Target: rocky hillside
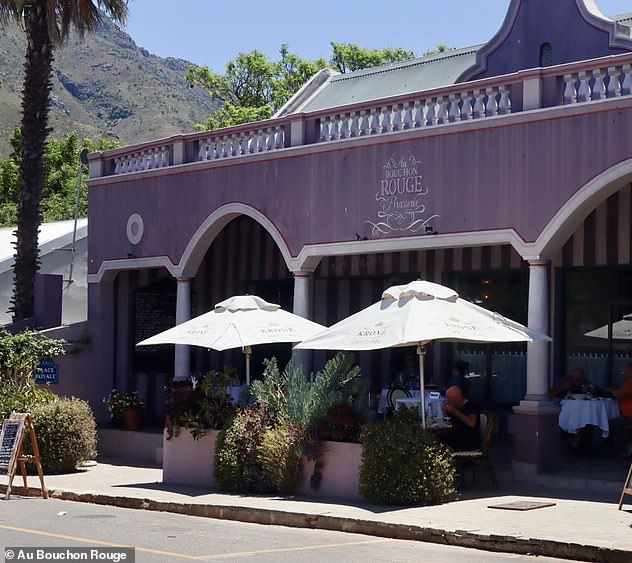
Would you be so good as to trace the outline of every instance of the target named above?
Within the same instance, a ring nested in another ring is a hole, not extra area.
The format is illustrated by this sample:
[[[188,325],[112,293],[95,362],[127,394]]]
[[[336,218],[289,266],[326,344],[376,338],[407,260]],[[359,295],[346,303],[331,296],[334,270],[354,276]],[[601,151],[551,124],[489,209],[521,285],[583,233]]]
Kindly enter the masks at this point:
[[[203,90],[189,88],[183,78],[189,63],[179,59],[158,57],[137,46],[129,36],[108,21],[95,33],[86,35],[82,40],[73,36],[64,47],[57,51],[54,66],[51,124],[57,136],[76,129],[81,135],[92,137],[107,136],[118,138],[123,145],[194,130],[196,123],[205,121],[214,108],[214,103]],[[0,157],[6,156],[11,130],[20,123],[20,96],[24,50],[24,35],[17,27],[0,28]]]

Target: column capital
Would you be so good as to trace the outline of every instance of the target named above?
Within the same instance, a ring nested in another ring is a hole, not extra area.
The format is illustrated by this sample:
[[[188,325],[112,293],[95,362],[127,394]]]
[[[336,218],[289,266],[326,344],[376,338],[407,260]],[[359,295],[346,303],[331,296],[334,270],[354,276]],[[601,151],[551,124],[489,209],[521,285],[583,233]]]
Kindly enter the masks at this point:
[[[315,270],[296,270],[298,271],[293,271],[292,274],[294,278],[308,278],[312,276]]]
[[[528,260],[528,263],[530,267],[549,267],[551,264],[551,260],[547,259],[540,259],[536,260]]]
[[[176,279],[177,283],[192,283],[192,282],[194,278],[189,276],[176,276]]]

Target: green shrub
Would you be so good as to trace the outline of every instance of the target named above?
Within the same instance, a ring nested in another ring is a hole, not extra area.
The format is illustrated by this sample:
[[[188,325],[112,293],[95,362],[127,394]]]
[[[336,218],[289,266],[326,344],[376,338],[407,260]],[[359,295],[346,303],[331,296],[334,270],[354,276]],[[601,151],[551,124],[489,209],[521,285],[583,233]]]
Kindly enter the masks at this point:
[[[4,380],[0,379],[0,420],[6,419],[14,412],[21,413],[30,412],[35,404],[39,404],[50,403],[58,398],[56,395],[46,389],[40,388],[36,386],[21,386],[17,387]]]
[[[60,398],[52,402],[35,404],[31,412],[41,456],[44,472],[48,474],[66,473],[75,471],[77,464],[92,459],[96,456],[97,433],[95,420],[91,409],[87,402],[77,399]],[[30,439],[25,438],[25,448],[30,452]]]
[[[362,495],[371,500],[383,504],[410,505],[432,505],[446,502],[455,491],[455,468],[449,450],[430,433],[423,430],[419,425],[416,414],[404,411],[394,415],[382,424],[374,424],[366,427],[362,434],[363,449],[359,488]]]
[[[265,492],[273,489],[264,472],[260,457],[261,446],[265,434],[274,426],[275,418],[271,412],[265,405],[255,404],[239,412],[230,425],[219,434],[216,445],[215,454],[215,479],[220,489],[229,492]]]
[[[301,367],[290,361],[283,372],[279,370],[276,359],[264,360],[265,370],[263,380],[253,382],[252,394],[258,401],[267,405],[281,419],[287,420],[307,430],[319,419],[325,416],[331,405],[346,402],[354,402],[353,382],[360,377],[360,368],[354,365],[354,359],[352,355],[339,354],[325,364],[324,369],[308,378]]]
[[[172,381],[165,387],[165,406],[167,439],[178,436],[182,427],[191,431],[193,437],[196,441],[206,434],[206,430],[210,429],[221,430],[233,419],[236,410],[231,398],[226,392],[226,387],[233,382],[233,370],[225,369],[221,371],[210,371],[199,381],[193,379],[189,381]]]
[[[272,484],[277,492],[285,494],[294,493],[302,477],[302,470],[301,459],[304,451],[305,433],[302,429],[288,422],[283,422],[265,433],[261,444],[259,458],[266,479]]]

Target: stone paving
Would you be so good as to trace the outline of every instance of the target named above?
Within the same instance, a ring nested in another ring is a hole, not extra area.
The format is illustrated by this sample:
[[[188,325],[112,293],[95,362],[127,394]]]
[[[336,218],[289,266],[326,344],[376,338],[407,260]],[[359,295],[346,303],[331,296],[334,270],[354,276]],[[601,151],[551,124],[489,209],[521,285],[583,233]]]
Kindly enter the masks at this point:
[[[100,464],[75,474],[46,477],[46,484],[56,498],[135,508],[155,510],[270,524],[329,529],[482,548],[497,551],[529,553],[591,561],[632,561],[632,496],[622,512],[617,510],[618,496],[607,490],[600,499],[598,490],[593,492],[594,500],[575,500],[567,498],[573,494],[541,489],[536,490],[505,488],[495,493],[482,490],[471,490],[458,500],[441,506],[413,508],[383,507],[333,501],[275,497],[226,495],[207,489],[162,484],[161,468]],[[493,509],[488,506],[520,500],[542,500],[555,502],[555,506],[524,512]],[[6,477],[0,477],[0,486],[6,485]],[[33,487],[38,483],[30,477]]]

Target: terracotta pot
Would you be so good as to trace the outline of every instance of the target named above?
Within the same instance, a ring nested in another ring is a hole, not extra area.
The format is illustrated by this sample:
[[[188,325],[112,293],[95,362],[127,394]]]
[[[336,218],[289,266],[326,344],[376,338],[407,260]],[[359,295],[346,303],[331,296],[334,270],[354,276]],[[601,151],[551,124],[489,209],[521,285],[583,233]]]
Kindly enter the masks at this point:
[[[130,408],[123,411],[123,417],[125,425],[126,430],[137,431],[141,429],[142,425],[142,411],[139,409]]]

